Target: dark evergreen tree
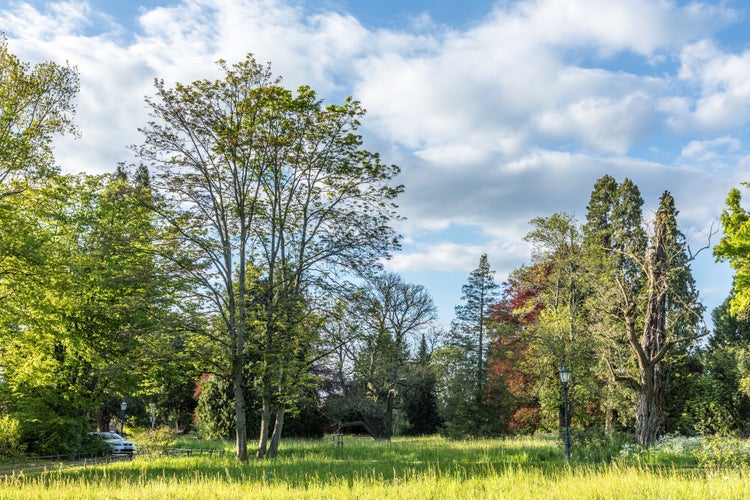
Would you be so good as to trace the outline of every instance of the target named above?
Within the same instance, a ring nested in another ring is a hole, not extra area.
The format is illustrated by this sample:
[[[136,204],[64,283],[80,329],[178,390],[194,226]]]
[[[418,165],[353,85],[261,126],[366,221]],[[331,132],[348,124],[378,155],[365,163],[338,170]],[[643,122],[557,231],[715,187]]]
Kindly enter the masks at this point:
[[[452,324],[452,336],[455,342],[466,350],[468,357],[474,361],[475,384],[472,392],[475,402],[481,402],[487,384],[487,339],[488,307],[496,302],[498,285],[494,282],[494,272],[490,267],[486,254],[483,254],[480,259],[478,268],[472,271],[466,284],[462,286],[462,299],[463,303],[455,308],[456,316]]]
[[[452,324],[450,336],[450,345],[441,351],[442,360],[455,366],[440,368],[445,375],[442,383],[448,388],[448,396],[443,403],[446,413],[445,434],[451,437],[485,437],[503,434],[507,431],[507,419],[500,418],[507,391],[499,385],[488,386],[488,360],[490,356],[488,329],[491,323],[489,316],[489,307],[497,301],[498,286],[494,280],[494,272],[491,268],[485,253],[480,258],[479,267],[471,272],[466,284],[462,288],[462,304],[456,307],[456,316]]]
[[[412,435],[430,435],[436,433],[442,422],[438,411],[437,388],[437,377],[434,368],[431,363],[431,356],[429,352],[425,335],[423,334],[421,338],[419,349],[413,363],[412,372],[403,394],[403,408],[410,425],[406,433]]]
[[[703,310],[699,302],[689,265],[691,258],[684,237],[677,228],[677,211],[672,197],[667,191],[662,195],[650,238],[646,239],[641,212],[642,200],[636,186],[627,180],[617,187],[611,178],[606,177],[597,182],[584,229],[591,288],[587,305],[590,325],[600,343],[599,353],[609,372],[609,381],[617,380],[636,394],[636,438],[641,445],[649,446],[666,430],[668,412],[677,415],[681,397],[673,393],[669,402],[666,395],[685,388],[676,385],[679,377],[686,376],[697,368],[688,358],[690,343],[700,334],[698,326]],[[615,392],[610,390],[611,402],[616,401]],[[679,419],[672,419],[671,424],[676,425]]]
[[[626,373],[630,366],[631,350],[623,334],[622,309],[634,304],[626,304],[631,298],[635,298],[643,287],[644,276],[639,261],[645,254],[647,236],[643,226],[642,206],[643,202],[638,187],[627,178],[619,185],[612,176],[605,175],[595,183],[587,210],[586,222],[583,227],[584,256],[583,261],[587,283],[585,308],[586,322],[600,362],[598,378],[601,389],[599,400],[605,417],[605,432],[632,424],[633,391],[631,387],[616,382],[617,376]],[[635,306],[631,311],[635,322],[638,315],[642,314],[641,308]],[[617,293],[617,287],[622,287],[623,293]]]

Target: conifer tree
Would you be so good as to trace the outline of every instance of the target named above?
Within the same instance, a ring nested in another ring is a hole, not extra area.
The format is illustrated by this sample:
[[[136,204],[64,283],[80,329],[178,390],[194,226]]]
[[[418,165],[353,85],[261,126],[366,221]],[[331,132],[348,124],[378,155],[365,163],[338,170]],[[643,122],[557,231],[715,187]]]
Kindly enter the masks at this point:
[[[494,272],[490,267],[486,254],[481,255],[478,268],[472,271],[467,282],[462,288],[462,299],[464,303],[455,308],[456,317],[452,325],[452,334],[454,339],[466,349],[469,356],[474,361],[475,383],[473,393],[475,401],[481,402],[486,387],[487,363],[487,340],[486,336],[488,319],[488,307],[497,300],[497,285],[494,280]]]
[[[412,435],[428,435],[436,433],[441,422],[438,412],[437,395],[437,379],[434,367],[431,362],[431,355],[428,349],[426,336],[422,334],[418,351],[413,361],[412,374],[409,382],[404,392],[404,411],[409,422],[410,426],[408,433]]]

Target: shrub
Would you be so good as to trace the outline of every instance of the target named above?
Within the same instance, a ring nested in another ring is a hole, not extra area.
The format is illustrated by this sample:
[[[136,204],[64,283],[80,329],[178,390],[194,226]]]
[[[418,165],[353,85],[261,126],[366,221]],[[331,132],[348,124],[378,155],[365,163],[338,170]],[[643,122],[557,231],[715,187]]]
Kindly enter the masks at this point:
[[[80,453],[86,456],[100,456],[112,454],[112,447],[103,440],[98,437],[87,434],[81,439]]]
[[[619,458],[628,461],[636,460],[640,463],[653,464],[668,464],[686,466],[690,467],[695,466],[695,457],[693,453],[700,445],[701,438],[689,436],[685,436],[675,433],[663,436],[649,448],[644,448],[638,445],[634,442],[626,443],[621,446],[619,453]]]
[[[700,446],[696,447],[692,452],[700,466],[714,469],[725,468],[739,468],[750,464],[750,445],[745,441],[737,439],[725,438],[712,436],[703,438]]]
[[[29,420],[25,421],[20,419],[23,433],[22,441],[28,444],[26,451],[30,454],[41,456],[61,454],[73,454],[81,452],[83,443],[90,429],[90,423],[84,419],[62,416],[56,416],[47,421],[35,420]]]
[[[22,437],[22,433],[19,421],[9,415],[3,415],[0,419],[0,458],[9,458],[23,454],[24,448],[21,442]]]
[[[651,449],[652,452],[676,455],[689,455],[697,448],[701,445],[701,438],[685,436],[675,433],[663,435]]]
[[[622,448],[629,446],[633,443],[633,438],[630,434],[614,432],[608,435],[596,430],[589,430],[585,431],[571,430],[571,451],[574,459],[589,462],[609,462],[615,457],[622,456]]]
[[[163,426],[156,429],[136,433],[133,438],[138,447],[138,453],[143,454],[152,454],[161,455],[165,454],[167,449],[171,446],[174,441],[175,437],[173,430],[168,426]]]

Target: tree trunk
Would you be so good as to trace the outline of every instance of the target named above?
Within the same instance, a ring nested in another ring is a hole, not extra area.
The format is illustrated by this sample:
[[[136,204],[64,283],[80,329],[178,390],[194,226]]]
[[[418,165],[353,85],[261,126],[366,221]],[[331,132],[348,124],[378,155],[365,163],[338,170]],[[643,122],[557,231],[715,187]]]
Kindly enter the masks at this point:
[[[266,458],[274,458],[276,457],[281,437],[284,423],[285,411],[284,405],[279,405],[276,410],[274,428]]]
[[[264,382],[264,386],[262,400],[261,420],[260,433],[257,451],[256,452],[256,459],[263,459],[266,455],[270,430],[271,404],[271,396],[269,384],[268,382]]]
[[[236,441],[236,455],[239,460],[243,461],[247,461],[247,437],[246,418],[242,364],[241,360],[237,356],[233,364],[233,379],[235,402]]]
[[[666,298],[668,290],[667,256],[663,241],[664,226],[657,221],[654,238],[655,244],[648,252],[646,269],[648,280],[647,306],[644,321],[643,336],[636,352],[638,359],[640,378],[640,385],[637,397],[636,420],[636,439],[639,445],[648,447],[654,443],[664,431],[665,415],[665,401],[662,364],[661,360],[670,347],[666,342]]]
[[[477,373],[477,392],[475,398],[477,404],[481,404],[484,396],[485,379],[484,368],[484,319],[485,297],[484,282],[480,293],[479,312],[479,321],[478,350]]]
[[[382,438],[386,440],[390,440],[393,434],[393,411],[394,401],[396,393],[395,389],[390,389],[387,394],[385,404],[385,410],[383,418],[382,431]]]
[[[373,438],[377,440],[382,439],[381,432],[372,420],[368,415],[362,414],[362,419],[361,423],[364,428]]]
[[[611,436],[614,426],[616,411],[614,408],[608,407],[605,412],[605,436]]]
[[[636,439],[639,445],[647,447],[655,443],[664,432],[665,414],[664,410],[665,402],[662,367],[661,363],[649,364],[641,374],[642,384],[637,396],[636,431]]]

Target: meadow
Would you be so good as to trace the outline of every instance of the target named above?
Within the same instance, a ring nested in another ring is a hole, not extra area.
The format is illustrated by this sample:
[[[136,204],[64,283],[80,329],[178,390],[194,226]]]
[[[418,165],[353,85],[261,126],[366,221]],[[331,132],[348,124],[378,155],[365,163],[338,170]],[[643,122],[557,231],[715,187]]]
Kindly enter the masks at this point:
[[[398,438],[388,442],[346,437],[343,446],[333,446],[330,439],[285,441],[276,460],[240,463],[232,455],[168,456],[139,456],[130,461],[84,467],[53,467],[37,472],[17,472],[0,478],[0,499],[135,499],[288,498],[489,499],[515,498],[582,499],[620,498],[659,499],[750,498],[750,481],[745,452],[715,453],[698,441],[674,439],[666,445],[644,452],[625,447],[624,451],[607,456],[586,456],[602,446],[589,442],[577,449],[570,464],[565,463],[559,441],[551,436],[467,441],[450,441],[438,437],[420,438]]]

